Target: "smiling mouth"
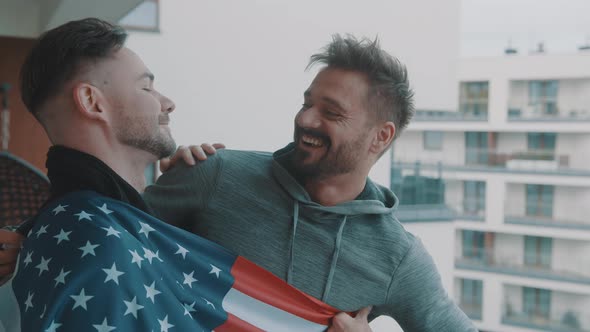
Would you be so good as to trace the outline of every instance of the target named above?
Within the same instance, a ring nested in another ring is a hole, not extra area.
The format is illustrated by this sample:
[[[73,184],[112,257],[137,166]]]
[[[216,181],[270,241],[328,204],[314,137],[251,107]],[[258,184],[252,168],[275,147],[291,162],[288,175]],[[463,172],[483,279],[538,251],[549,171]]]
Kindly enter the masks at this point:
[[[323,140],[320,139],[312,136],[311,135],[303,134],[301,137],[301,142],[306,146],[317,148],[319,147],[323,147],[324,145]]]

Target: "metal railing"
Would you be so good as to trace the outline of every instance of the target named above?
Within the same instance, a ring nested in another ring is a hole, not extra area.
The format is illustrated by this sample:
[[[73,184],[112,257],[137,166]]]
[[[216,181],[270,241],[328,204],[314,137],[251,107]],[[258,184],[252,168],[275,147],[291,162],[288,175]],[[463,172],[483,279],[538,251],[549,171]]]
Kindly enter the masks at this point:
[[[483,148],[468,148],[464,150],[456,149],[447,151],[443,154],[425,152],[418,155],[404,154],[397,154],[392,164],[392,168],[438,170],[450,170],[479,171],[490,172],[536,173],[585,176],[590,174],[590,164],[579,167],[573,167],[570,162],[570,156],[565,154],[557,154],[553,151],[547,150],[507,151],[500,151]]]
[[[520,259],[518,255],[502,254],[498,254],[493,249],[477,248],[471,248],[455,258],[455,267],[463,269],[472,269],[482,271],[544,279],[577,283],[590,284],[590,262],[577,262],[574,266],[566,267],[555,268],[553,263],[551,254],[547,254],[525,253]],[[566,250],[561,247],[560,250]]]
[[[560,211],[557,211],[561,214],[556,214],[555,208],[554,204],[547,204],[536,202],[531,202],[523,204],[516,204],[509,200],[505,202],[505,223],[509,224],[528,225],[549,227],[569,229],[573,229],[590,230],[590,219],[587,217],[590,213],[590,209],[586,208],[580,201],[580,209]],[[569,215],[563,215],[564,212]]]
[[[588,107],[576,109],[551,108],[543,107],[538,105],[536,106],[522,106],[524,107],[513,106],[508,108],[508,121],[562,121],[566,122],[571,121],[590,121],[590,104]]]
[[[523,327],[555,332],[590,332],[590,327],[582,325],[582,321],[580,319],[581,313],[577,310],[580,308],[571,308],[571,310],[564,310],[564,314],[560,316],[554,315],[547,317],[540,315],[533,315],[522,312],[505,311],[502,320],[503,324]],[[590,314],[586,311],[586,315]]]
[[[488,116],[488,112],[459,111],[433,110],[416,110],[412,120],[421,122],[424,121],[487,121]]]

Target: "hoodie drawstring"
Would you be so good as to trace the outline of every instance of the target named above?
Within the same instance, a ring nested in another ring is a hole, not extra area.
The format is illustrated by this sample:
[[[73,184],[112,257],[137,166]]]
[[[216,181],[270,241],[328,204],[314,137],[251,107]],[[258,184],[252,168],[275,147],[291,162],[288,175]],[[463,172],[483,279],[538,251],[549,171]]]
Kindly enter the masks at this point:
[[[342,236],[345,225],[347,220],[347,216],[345,215],[340,224],[338,232],[335,241],[335,245],[328,277],[322,298],[322,301],[326,302],[330,291],[341,247]],[[287,283],[292,285],[293,273],[293,269],[295,250],[294,251],[296,233],[297,231],[299,212],[299,203],[295,200],[293,215],[293,230],[291,235],[290,244],[290,253],[288,269],[287,274]]]
[[[322,298],[322,302],[327,302],[329,292],[331,288],[333,278],[338,259],[341,246],[341,242],[343,231],[345,225],[347,220],[347,216],[345,215],[340,225],[335,242],[335,247],[332,258],[331,265],[328,277]]]
[[[299,205],[298,201],[295,201],[294,207],[293,218],[293,228],[292,235],[290,241],[290,255],[287,276],[287,283],[292,285],[294,257],[294,251],[295,239],[298,222],[299,209]]]

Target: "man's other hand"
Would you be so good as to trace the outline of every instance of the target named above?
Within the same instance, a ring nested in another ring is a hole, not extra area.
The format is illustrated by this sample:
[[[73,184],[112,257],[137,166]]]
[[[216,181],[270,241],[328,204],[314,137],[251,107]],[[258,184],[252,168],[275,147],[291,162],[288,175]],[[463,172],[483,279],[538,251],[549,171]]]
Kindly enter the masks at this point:
[[[207,144],[209,143],[204,143],[199,146],[196,145],[192,145],[188,147],[183,146],[179,146],[177,150],[173,156],[168,158],[164,158],[160,160],[160,171],[164,173],[175,165],[181,160],[190,165],[195,165],[197,161],[202,161],[206,160],[208,155],[212,155],[215,154],[217,149],[221,149],[225,148],[225,145],[221,143]]]
[[[16,232],[0,229],[0,247],[3,250],[0,250],[0,280],[9,275],[14,271],[18,255],[20,251],[21,246],[24,236]]]
[[[333,318],[331,327],[326,332],[372,332],[368,322],[368,316],[371,311],[372,307],[370,306],[362,309],[358,311],[356,317],[352,317],[346,313],[342,312],[338,314]]]

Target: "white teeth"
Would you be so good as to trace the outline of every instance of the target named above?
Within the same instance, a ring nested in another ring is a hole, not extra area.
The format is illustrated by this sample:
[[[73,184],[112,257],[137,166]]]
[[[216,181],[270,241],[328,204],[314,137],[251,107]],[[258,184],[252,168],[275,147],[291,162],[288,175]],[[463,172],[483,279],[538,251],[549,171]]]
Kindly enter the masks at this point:
[[[319,139],[311,136],[305,135],[304,134],[301,138],[303,142],[313,146],[315,147],[319,147],[323,146],[322,142],[323,141]]]

